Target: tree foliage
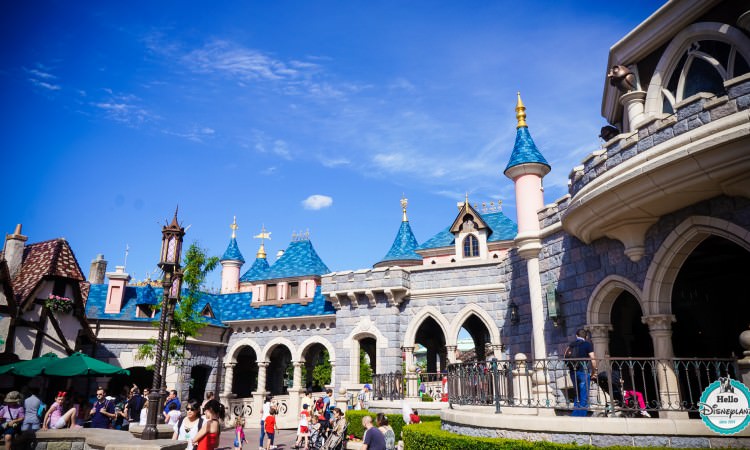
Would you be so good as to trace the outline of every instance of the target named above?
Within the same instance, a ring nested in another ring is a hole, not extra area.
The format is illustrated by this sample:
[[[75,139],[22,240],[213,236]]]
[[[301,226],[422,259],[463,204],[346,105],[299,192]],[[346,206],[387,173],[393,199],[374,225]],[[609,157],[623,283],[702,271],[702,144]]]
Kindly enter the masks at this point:
[[[322,388],[331,383],[331,379],[332,367],[330,361],[330,357],[327,349],[323,349],[320,354],[320,358],[313,369],[312,373],[313,383]]]
[[[168,346],[168,362],[173,363],[182,359],[184,354],[184,346],[189,338],[198,336],[200,329],[204,327],[205,320],[199,311],[195,307],[200,298],[200,290],[203,285],[208,274],[216,268],[219,262],[219,258],[215,256],[209,258],[205,249],[200,248],[199,244],[194,241],[188,249],[183,258],[183,281],[182,292],[179,303],[175,308],[172,324],[172,330]],[[137,355],[138,359],[150,359],[155,357],[156,338],[152,338],[146,343],[140,346]],[[159,322],[154,320],[153,325],[158,328]]]
[[[360,349],[360,370],[359,383],[371,383],[372,381],[373,372],[366,353],[363,349]]]

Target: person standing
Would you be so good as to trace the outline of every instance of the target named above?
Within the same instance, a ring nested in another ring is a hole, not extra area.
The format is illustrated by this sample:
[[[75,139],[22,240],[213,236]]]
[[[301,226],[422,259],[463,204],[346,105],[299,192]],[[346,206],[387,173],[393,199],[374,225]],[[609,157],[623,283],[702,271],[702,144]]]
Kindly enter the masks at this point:
[[[144,397],[140,395],[140,389],[134,384],[130,391],[130,397],[126,404],[124,412],[129,423],[137,424],[140,420],[141,411],[146,401]]]
[[[396,440],[395,433],[391,426],[389,425],[389,421],[387,417],[384,413],[378,413],[376,417],[376,423],[379,430],[383,433],[385,441],[385,446],[386,450],[396,450]]]
[[[369,393],[371,389],[371,384],[365,384],[362,389],[357,396],[357,402],[355,406],[355,410],[366,410],[368,407]]]
[[[178,397],[178,394],[176,390],[170,390],[164,405],[163,414],[165,423],[169,423],[169,412],[172,410],[171,405],[176,405],[175,409],[179,412],[181,408],[181,403]]]
[[[365,432],[362,445],[361,450],[386,450],[385,437],[381,431],[373,426],[372,417],[370,416],[364,416],[362,419],[362,424],[365,429]]]
[[[268,441],[267,446],[265,450],[273,450],[277,448],[274,444],[274,440],[276,435],[278,431],[278,426],[276,422],[276,417],[277,412],[276,408],[272,407],[271,406],[269,415],[266,419],[264,424],[265,428],[265,432],[268,437]]]
[[[264,450],[265,425],[265,421],[270,415],[272,397],[271,395],[267,395],[264,402],[262,406],[262,411],[260,423],[260,428],[259,449]]]
[[[106,429],[111,427],[112,421],[116,416],[114,402],[107,399],[106,400],[104,388],[98,386],[96,393],[96,400],[92,406],[90,412],[91,428],[95,428]]]
[[[187,445],[186,450],[193,450],[193,443],[192,439],[197,435],[198,431],[202,428],[203,420],[201,417],[201,409],[197,400],[191,399],[187,401],[185,410],[186,412],[186,416],[178,421],[174,428],[173,440],[186,441]]]
[[[586,339],[586,331],[580,328],[576,333],[574,341],[570,343],[565,353],[565,359],[571,359],[568,364],[571,380],[576,390],[574,402],[574,409],[571,416],[582,417],[586,417],[588,412],[589,390],[591,376],[596,376],[597,372],[597,363],[594,352],[592,343]]]
[[[42,402],[37,395],[39,392],[38,388],[34,387],[30,387],[28,390],[30,394],[24,401],[24,418],[21,431],[38,431],[41,427],[41,422],[39,413],[43,411]]]
[[[225,415],[224,406],[220,404],[217,400],[211,400],[205,404],[204,412],[206,420],[202,427],[196,436],[192,441],[194,446],[197,446],[197,450],[212,450],[217,448],[219,444],[219,436],[221,431],[221,427],[219,421],[224,419]]]

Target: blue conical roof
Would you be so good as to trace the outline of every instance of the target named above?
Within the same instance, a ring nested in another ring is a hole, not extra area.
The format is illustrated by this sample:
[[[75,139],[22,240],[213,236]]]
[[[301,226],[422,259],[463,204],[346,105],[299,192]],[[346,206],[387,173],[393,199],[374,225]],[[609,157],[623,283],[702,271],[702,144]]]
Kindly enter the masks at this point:
[[[232,237],[228,246],[226,250],[220,260],[223,261],[241,261],[243,264],[245,261],[240,251],[235,237]]]
[[[267,279],[267,275],[270,268],[270,266],[265,257],[258,257],[253,263],[249,270],[240,278],[240,282],[249,282]]]
[[[544,165],[550,168],[549,164],[541,153],[537,148],[530,134],[527,126],[519,126],[517,129],[517,133],[514,147],[508,164],[506,167],[504,172],[515,166],[531,163],[536,163]]]
[[[311,242],[307,239],[300,240],[291,242],[283,255],[275,262],[266,275],[265,279],[271,279],[297,277],[316,275],[321,275],[331,272],[320,258],[313,247]]]
[[[390,249],[383,259],[375,265],[379,265],[382,263],[390,261],[410,261],[412,260],[422,262],[422,257],[414,251],[419,245],[412,231],[408,221],[402,221],[401,225]]]

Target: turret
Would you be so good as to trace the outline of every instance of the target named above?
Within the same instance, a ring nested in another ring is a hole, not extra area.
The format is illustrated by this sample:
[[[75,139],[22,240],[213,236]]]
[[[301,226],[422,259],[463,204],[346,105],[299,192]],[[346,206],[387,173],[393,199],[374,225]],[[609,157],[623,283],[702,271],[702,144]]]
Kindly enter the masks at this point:
[[[220,261],[222,266],[221,287],[221,293],[236,293],[239,289],[240,270],[245,261],[238,247],[236,239],[236,231],[238,227],[236,223],[236,218],[235,216],[233,222],[230,226],[232,232],[230,242]]]
[[[518,92],[517,104],[515,109],[518,122],[516,139],[509,163],[503,173],[514,182],[516,197],[516,206],[518,226],[518,236],[522,237],[529,233],[536,233],[540,230],[537,215],[537,211],[543,207],[544,203],[542,179],[552,168],[537,148],[529,132],[526,120],[526,109]]]
[[[422,257],[414,251],[419,245],[411,229],[407,216],[406,209],[409,201],[405,198],[401,198],[402,216],[402,223],[394,240],[390,249],[383,259],[374,265],[375,268],[379,267],[396,266],[413,266],[422,264]]]

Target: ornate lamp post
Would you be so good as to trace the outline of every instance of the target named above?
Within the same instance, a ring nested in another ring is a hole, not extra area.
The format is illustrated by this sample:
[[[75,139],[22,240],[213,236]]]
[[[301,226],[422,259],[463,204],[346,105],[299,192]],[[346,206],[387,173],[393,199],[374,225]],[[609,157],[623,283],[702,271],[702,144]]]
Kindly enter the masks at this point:
[[[152,388],[149,395],[149,406],[146,425],[143,430],[142,439],[151,440],[158,438],[157,421],[159,414],[160,397],[166,397],[166,390],[162,390],[163,379],[168,361],[169,334],[171,330],[173,307],[179,297],[182,275],[180,271],[180,263],[182,242],[185,231],[178,223],[176,210],[172,222],[162,228],[162,241],[160,261],[158,265],[164,272],[162,283],[164,292],[161,308],[161,315],[157,340]],[[166,348],[165,347],[165,331],[167,331]]]

